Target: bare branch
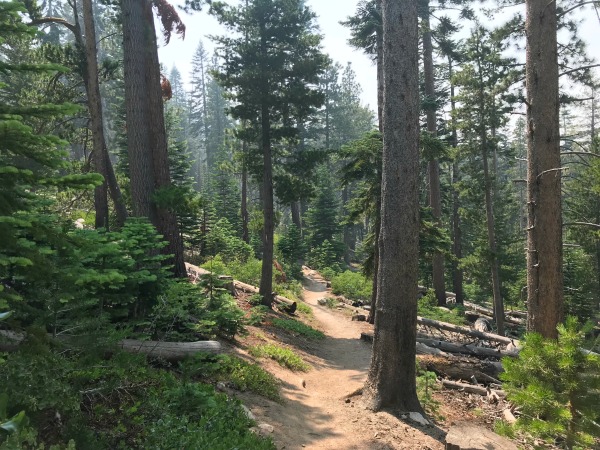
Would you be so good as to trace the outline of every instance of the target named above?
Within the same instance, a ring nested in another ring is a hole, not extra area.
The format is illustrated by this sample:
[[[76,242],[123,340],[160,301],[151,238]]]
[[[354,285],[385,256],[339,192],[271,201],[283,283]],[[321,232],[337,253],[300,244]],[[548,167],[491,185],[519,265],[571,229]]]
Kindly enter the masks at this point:
[[[45,18],[36,19],[31,21],[27,25],[31,26],[42,25],[52,23],[64,26],[76,35],[76,29],[75,25],[62,18],[54,17],[43,17]]]

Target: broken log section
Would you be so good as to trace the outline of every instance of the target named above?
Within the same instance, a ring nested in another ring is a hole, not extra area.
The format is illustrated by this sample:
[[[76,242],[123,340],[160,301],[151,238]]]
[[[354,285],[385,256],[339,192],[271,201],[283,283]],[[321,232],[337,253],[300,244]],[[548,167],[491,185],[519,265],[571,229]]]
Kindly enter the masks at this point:
[[[418,355],[418,361],[421,366],[443,378],[449,378],[455,380],[477,380],[477,382],[489,382],[498,383],[499,374],[503,371],[501,362],[486,361],[453,356],[449,358],[441,355]]]
[[[493,316],[493,310],[489,308],[472,303],[468,302],[464,302],[464,306],[469,310],[475,311],[475,312],[486,316],[486,318],[491,319]],[[524,320],[516,317],[512,317],[505,311],[505,322],[512,324],[519,325],[524,325]]]
[[[290,312],[290,314],[295,312],[297,307],[297,303],[276,294],[273,298],[273,302],[277,304],[285,306],[286,312]],[[234,287],[243,291],[255,294],[259,294],[259,290],[257,287],[241,282],[237,280],[233,280]]]
[[[448,432],[445,439],[446,443],[445,450],[518,450],[518,446],[506,438],[499,435],[483,427],[473,425],[469,424],[461,424],[452,426]]]
[[[483,386],[475,385],[448,380],[444,379],[442,382],[443,387],[456,390],[461,390],[465,392],[479,395],[486,396],[491,393],[495,393],[498,397],[502,398],[506,397],[506,392],[502,390],[497,390],[489,389]]]
[[[417,317],[418,324],[456,333],[465,335],[484,340],[498,342],[504,344],[513,344],[518,346],[518,341],[509,337],[502,336],[495,334],[473,330],[469,328],[421,317]]]
[[[421,343],[429,347],[438,349],[445,352],[454,353],[483,357],[494,357],[499,359],[505,356],[517,357],[517,353],[505,351],[496,349],[476,346],[467,344],[458,344],[440,340],[417,337],[417,342]]]

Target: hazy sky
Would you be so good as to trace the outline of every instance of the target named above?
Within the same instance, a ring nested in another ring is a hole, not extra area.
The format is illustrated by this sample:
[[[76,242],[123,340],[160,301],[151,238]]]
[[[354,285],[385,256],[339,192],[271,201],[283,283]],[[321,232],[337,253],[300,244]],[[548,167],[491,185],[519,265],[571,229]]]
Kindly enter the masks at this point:
[[[321,32],[324,36],[323,43],[324,50],[335,61],[344,64],[351,62],[363,91],[362,97],[364,104],[368,104],[372,110],[376,110],[376,73],[374,65],[362,52],[352,49],[347,43],[349,32],[347,28],[340,25],[339,22],[355,12],[358,0],[307,0],[307,4],[317,15]],[[199,41],[202,40],[206,49],[211,53],[214,47],[208,36],[223,34],[224,30],[213,17],[209,16],[206,11],[190,14],[180,12],[182,19],[186,25],[186,39],[173,38],[168,46],[161,46],[158,51],[161,62],[170,70],[173,65],[177,66],[186,82],[189,78],[191,67],[191,60]],[[588,44],[588,52],[600,62],[600,19],[594,10],[590,8],[584,10],[582,15],[585,19],[580,28],[581,35]],[[467,33],[472,25],[467,23],[463,33]],[[511,8],[516,12],[519,7],[524,12],[524,6]],[[183,2],[179,0],[175,0],[175,4]],[[237,4],[237,1],[230,0],[231,3]]]

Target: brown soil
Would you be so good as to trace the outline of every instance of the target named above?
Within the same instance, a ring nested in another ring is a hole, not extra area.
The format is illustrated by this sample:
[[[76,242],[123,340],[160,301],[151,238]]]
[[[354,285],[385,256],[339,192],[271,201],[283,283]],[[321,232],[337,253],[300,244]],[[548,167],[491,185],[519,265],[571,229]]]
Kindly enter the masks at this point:
[[[292,372],[271,361],[262,361],[263,366],[281,380],[283,403],[277,403],[249,393],[236,393],[251,410],[259,423],[264,422],[274,426],[273,439],[278,449],[361,449],[387,449],[436,450],[444,448],[444,439],[448,426],[455,422],[466,420],[489,426],[502,410],[503,405],[488,405],[485,399],[457,392],[444,391],[436,392],[435,397],[441,404],[435,425],[423,427],[388,412],[373,413],[362,406],[360,394],[347,399],[348,395],[362,387],[366,378],[371,356],[371,345],[359,339],[361,331],[373,330],[368,323],[351,321],[350,317],[356,308],[345,307],[340,310],[318,305],[317,299],[332,296],[320,276],[315,271],[305,270],[304,302],[312,307],[314,318],[311,325],[327,334],[324,340],[312,341],[275,330],[253,330],[235,351],[242,356],[247,356],[243,348],[260,342],[275,340],[291,347],[313,367],[308,373]]]

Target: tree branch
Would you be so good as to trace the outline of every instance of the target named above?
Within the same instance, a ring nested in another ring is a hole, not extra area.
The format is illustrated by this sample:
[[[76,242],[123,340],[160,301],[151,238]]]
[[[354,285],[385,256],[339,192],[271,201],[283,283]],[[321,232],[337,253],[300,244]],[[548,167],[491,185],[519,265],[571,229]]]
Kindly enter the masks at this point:
[[[26,25],[32,26],[41,25],[45,24],[52,23],[64,26],[76,35],[76,29],[75,25],[62,18],[54,17],[43,17],[45,18],[36,19],[31,21]]]
[[[584,66],[568,70],[569,71],[564,72],[559,74],[559,77],[566,75],[568,75],[575,72],[588,69],[591,68],[600,67],[600,64],[593,64],[585,66]]]

